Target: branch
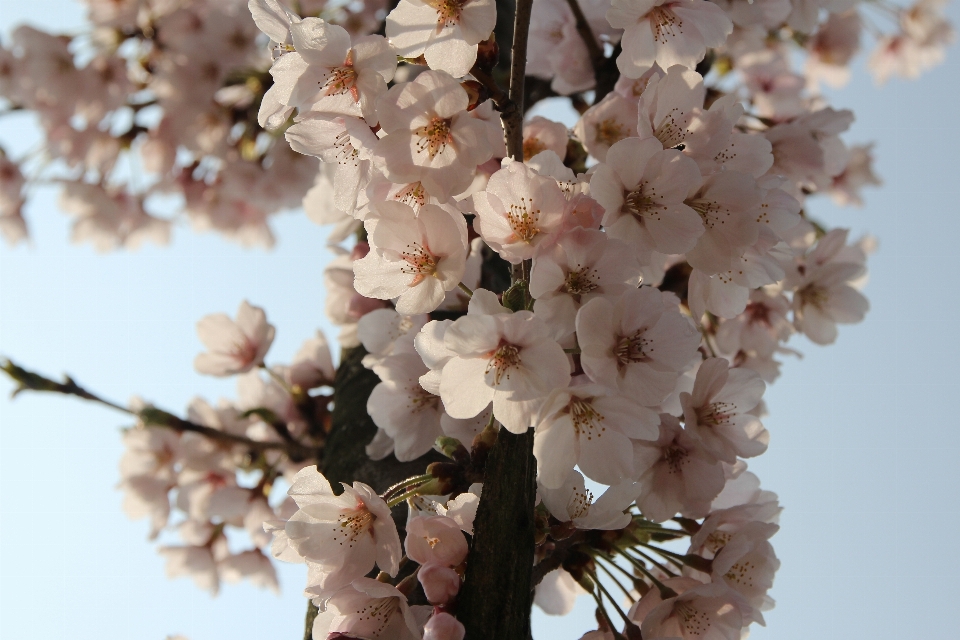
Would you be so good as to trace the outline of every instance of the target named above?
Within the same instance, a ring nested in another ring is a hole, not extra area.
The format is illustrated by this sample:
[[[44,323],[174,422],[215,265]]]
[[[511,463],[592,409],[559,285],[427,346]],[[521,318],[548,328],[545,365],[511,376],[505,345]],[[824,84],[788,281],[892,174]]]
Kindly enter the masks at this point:
[[[599,75],[601,66],[604,60],[603,51],[596,39],[594,34],[579,4],[578,0],[566,0],[575,18],[577,31],[583,40],[588,51],[595,74]]]
[[[145,425],[168,428],[180,432],[193,432],[222,443],[232,445],[241,445],[255,451],[272,450],[282,450],[293,458],[301,460],[315,455],[314,449],[296,442],[270,442],[258,441],[242,436],[232,434],[182,419],[164,410],[151,406],[135,411],[91,393],[77,384],[70,376],[65,376],[63,383],[56,382],[39,374],[25,369],[7,359],[0,368],[18,384],[12,395],[14,397],[25,390],[55,393],[77,397],[100,404],[139,418]]]
[[[511,56],[511,70],[509,86],[509,98],[517,107],[516,112],[504,119],[508,155],[519,161],[523,161],[522,125],[523,123],[525,70],[527,58],[527,49],[532,6],[532,0],[518,0],[514,24],[514,37]]]

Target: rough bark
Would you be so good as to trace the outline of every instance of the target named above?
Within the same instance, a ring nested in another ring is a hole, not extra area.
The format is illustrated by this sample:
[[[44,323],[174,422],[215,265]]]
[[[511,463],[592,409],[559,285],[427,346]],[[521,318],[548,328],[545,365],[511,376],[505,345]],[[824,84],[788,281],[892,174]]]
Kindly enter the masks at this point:
[[[458,618],[466,627],[466,640],[528,640],[530,636],[530,615],[532,603],[532,576],[535,545],[534,511],[536,491],[536,466],[533,454],[533,431],[517,435],[501,429],[486,461],[483,489],[474,526],[474,533],[464,583],[458,598]],[[509,98],[516,108],[512,113],[503,113],[509,155],[522,161],[522,122],[527,41],[532,0],[517,0],[514,24]]]

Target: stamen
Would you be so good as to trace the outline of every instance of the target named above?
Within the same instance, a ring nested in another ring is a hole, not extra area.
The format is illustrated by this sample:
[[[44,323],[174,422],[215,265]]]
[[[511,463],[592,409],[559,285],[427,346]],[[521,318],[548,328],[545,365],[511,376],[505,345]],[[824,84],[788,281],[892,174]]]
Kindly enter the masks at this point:
[[[400,254],[401,258],[408,264],[401,266],[401,272],[413,275],[415,276],[408,286],[415,286],[424,280],[426,277],[435,275],[437,268],[438,258],[430,253],[426,248],[418,244],[408,244],[405,251]]]
[[[595,409],[590,401],[578,398],[573,398],[568,407],[573,422],[574,428],[578,436],[585,435],[588,440],[592,440],[594,436],[600,438],[607,429],[602,423],[605,418]]]
[[[452,142],[452,136],[450,130],[451,120],[435,117],[428,124],[414,131],[420,138],[416,145],[417,153],[427,152],[431,160],[437,155],[445,150],[447,145]]]
[[[493,352],[484,373],[488,373],[492,370],[495,371],[494,378],[494,385],[499,385],[505,376],[508,381],[510,378],[510,370],[518,366],[521,361],[520,352],[520,348],[511,344],[502,344]]]
[[[652,341],[644,336],[644,330],[639,330],[631,336],[621,336],[615,348],[614,353],[618,360],[621,366],[631,363],[644,362],[649,361],[649,354],[653,352]]]
[[[533,204],[533,200],[521,196],[519,204],[510,204],[507,214],[508,222],[516,237],[523,242],[530,243],[535,236],[539,233],[538,223],[541,210],[532,208]]]
[[[648,15],[649,15],[655,41],[662,44],[667,42],[668,38],[675,38],[683,34],[683,22],[669,7],[661,5],[653,8]]]

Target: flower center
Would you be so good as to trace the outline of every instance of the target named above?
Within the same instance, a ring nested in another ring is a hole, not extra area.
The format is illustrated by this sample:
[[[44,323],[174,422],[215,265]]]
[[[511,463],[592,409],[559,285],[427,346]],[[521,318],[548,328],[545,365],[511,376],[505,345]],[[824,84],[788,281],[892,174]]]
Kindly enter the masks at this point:
[[[418,384],[411,389],[410,402],[411,413],[419,413],[427,409],[435,409],[438,407],[439,397],[424,390]]]
[[[699,637],[706,634],[712,626],[712,622],[708,613],[697,609],[689,601],[677,601],[675,604],[675,610],[678,621],[685,632],[684,637]]]
[[[727,423],[734,413],[735,405],[725,402],[718,402],[709,404],[697,410],[696,413],[699,424],[707,426],[718,426]]]
[[[799,296],[803,306],[811,305],[821,310],[828,299],[827,289],[812,283],[799,290],[796,294]]]
[[[676,106],[667,114],[654,131],[654,136],[661,142],[665,149],[676,147],[684,141],[687,133],[686,126],[682,112]]]
[[[519,366],[521,361],[520,352],[520,348],[511,344],[503,344],[494,351],[486,368],[485,373],[494,372],[494,385],[499,385],[504,377],[508,380],[510,379],[510,370]]]
[[[655,41],[662,44],[667,42],[668,38],[674,38],[683,34],[683,22],[669,7],[657,6],[652,9],[648,15],[649,17]]]
[[[510,204],[507,214],[508,222],[516,237],[523,242],[530,243],[535,236],[539,233],[538,222],[540,211],[539,209],[533,209],[533,200],[521,196],[519,204]]]
[[[399,611],[399,599],[395,597],[382,598],[374,599],[356,613],[356,617],[360,620],[368,623],[376,622],[376,626],[373,630],[372,637],[379,637],[390,622],[395,613]]]
[[[668,447],[664,450],[662,459],[669,469],[670,474],[680,474],[684,463],[687,457],[687,451],[681,447],[674,444]]]
[[[373,522],[376,518],[365,506],[361,501],[357,509],[343,513],[340,517],[340,531],[334,534],[333,540],[342,545],[352,548],[359,537],[370,529]]]
[[[403,187],[394,197],[395,200],[403,203],[417,210],[426,203],[426,192],[421,182],[415,182]]]
[[[592,269],[587,267],[581,267],[578,264],[579,269],[568,273],[564,286],[565,291],[570,294],[576,296],[592,292],[600,286],[593,280],[597,273],[596,269]]]
[[[753,579],[752,570],[756,568],[755,564],[747,560],[742,560],[731,567],[729,571],[723,576],[726,580],[735,584],[740,587],[749,588],[753,587]]]
[[[408,286],[415,286],[424,280],[426,277],[436,275],[438,259],[420,244],[409,244],[404,252],[400,253],[401,257],[407,264],[401,266],[401,272],[413,275],[414,277]]]
[[[599,439],[607,429],[601,424],[605,417],[595,409],[590,401],[575,398],[570,401],[569,410],[573,422],[574,428],[578,436],[584,436],[591,441],[595,434]]]
[[[594,496],[590,491],[585,489],[581,490],[575,489],[571,497],[567,507],[568,513],[571,519],[581,518],[588,514],[592,505]]]
[[[595,136],[597,141],[607,146],[611,146],[617,142],[627,137],[627,131],[625,127],[616,120],[612,118],[608,118],[595,124]]]
[[[445,27],[451,27],[459,24],[463,7],[470,0],[426,0],[426,2],[437,11],[437,34]]]
[[[336,150],[337,163],[342,165],[349,164],[357,165],[359,157],[359,153],[352,145],[350,135],[345,129],[337,135],[333,145]]]
[[[662,211],[666,210],[666,206],[659,204],[660,200],[656,193],[656,189],[644,180],[635,190],[624,193],[624,204],[622,210],[634,216],[638,221],[642,223],[644,217],[651,217],[658,221],[661,220]]]
[[[434,117],[429,124],[419,128],[414,132],[421,137],[416,146],[418,153],[427,152],[431,160],[446,149],[447,145],[453,140],[450,132],[451,124],[451,120],[438,117]]]
[[[539,153],[547,149],[546,145],[536,138],[530,138],[523,141],[523,148],[524,160],[527,161]]]
[[[649,355],[653,350],[651,340],[643,336],[643,329],[635,333],[631,336],[621,336],[613,352],[621,366],[631,363],[644,362],[649,361]]]

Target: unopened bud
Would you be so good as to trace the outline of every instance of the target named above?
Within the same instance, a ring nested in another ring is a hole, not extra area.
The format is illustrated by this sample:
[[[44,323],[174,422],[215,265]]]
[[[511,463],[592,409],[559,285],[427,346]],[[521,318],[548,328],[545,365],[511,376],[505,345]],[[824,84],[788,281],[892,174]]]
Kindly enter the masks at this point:
[[[436,439],[434,447],[441,454],[462,464],[469,462],[469,453],[460,441],[454,438],[446,436],[442,436]]]
[[[475,66],[480,70],[490,75],[499,62],[499,46],[493,34],[486,40],[479,43],[477,53],[477,58]]]
[[[488,89],[476,80],[466,80],[461,82],[461,86],[467,93],[469,102],[467,111],[471,111],[475,109],[490,97]]]

